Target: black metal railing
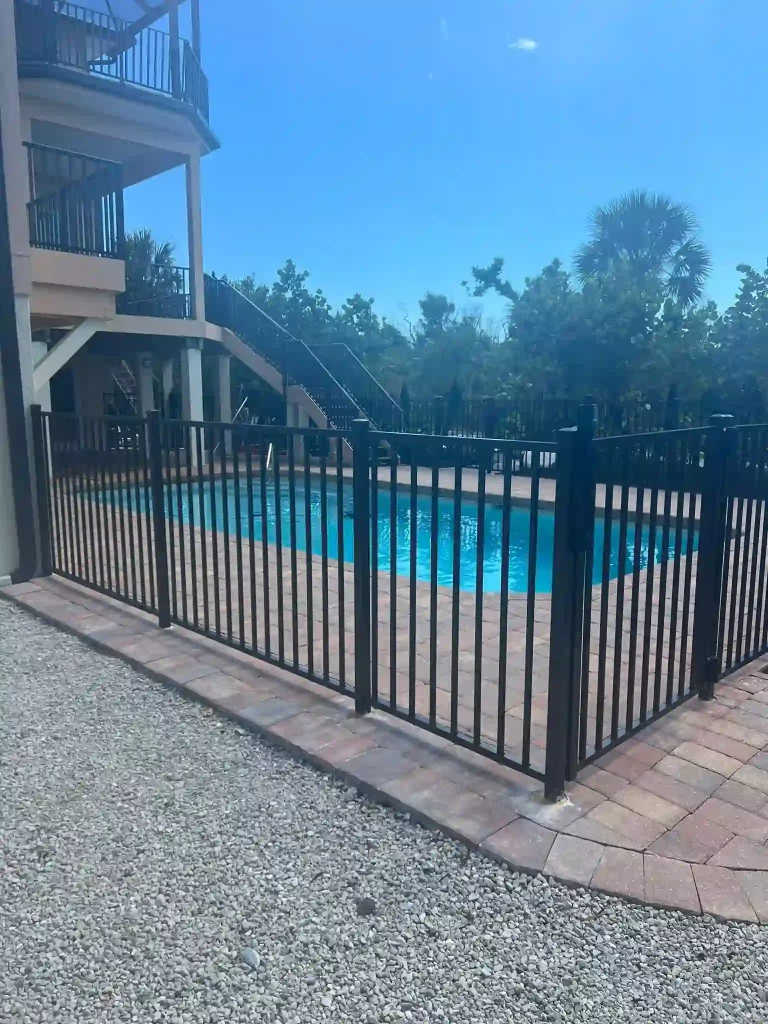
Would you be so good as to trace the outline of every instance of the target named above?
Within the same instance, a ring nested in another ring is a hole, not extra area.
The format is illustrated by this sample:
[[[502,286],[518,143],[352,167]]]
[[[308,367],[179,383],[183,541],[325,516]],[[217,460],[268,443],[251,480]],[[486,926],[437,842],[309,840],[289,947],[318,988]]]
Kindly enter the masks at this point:
[[[44,568],[156,613],[162,626],[175,623],[351,696],[360,713],[376,708],[544,781],[549,797],[557,796],[582,767],[695,695],[709,699],[718,678],[768,649],[768,512],[768,426],[733,427],[729,418],[716,417],[705,427],[605,438],[595,437],[596,409],[584,405],[575,427],[559,430],[555,441],[539,442],[381,432],[358,418],[346,429],[323,430],[117,417],[94,420],[34,411],[33,423]],[[556,482],[545,477],[542,464],[555,454]],[[383,444],[393,452],[389,465],[381,467],[376,455]]]
[[[177,45],[172,34],[150,27],[135,30],[131,23],[107,13],[60,0],[15,0],[18,60],[21,66],[38,63],[58,65],[78,70],[87,74],[174,97],[190,105],[207,121],[208,117],[208,82],[191,47],[184,39]]]
[[[126,289],[116,300],[117,313],[151,317],[189,319],[193,317],[189,268],[155,263],[146,264],[129,260],[126,264]]]
[[[207,78],[203,71],[197,56],[189,42],[184,39],[183,44],[182,84],[182,99],[198,111],[206,122],[209,120],[209,90]]]
[[[120,164],[38,144],[26,143],[30,201],[27,205],[30,246],[79,254],[122,258],[124,242],[124,226],[122,168]]]
[[[550,440],[556,430],[575,423],[579,405],[592,400],[551,397],[522,398],[466,397],[451,394],[425,399],[411,399],[406,390],[401,399],[405,429],[413,432],[526,440]],[[616,403],[602,402],[596,404],[596,436],[616,436],[705,426],[712,414],[733,412],[738,424],[759,424],[768,418],[768,407],[758,399],[724,402],[707,396],[696,402],[676,399]]]
[[[402,410],[398,404],[348,346],[344,343],[334,342],[312,346],[312,350],[355,400],[374,426],[381,430],[400,431],[405,428]]]
[[[755,425],[723,430],[724,450],[721,456],[724,469],[722,500],[717,508],[718,518],[714,527],[722,541],[722,561],[717,658],[723,671],[732,671],[761,654],[768,645],[768,593],[766,589],[766,575],[768,532],[768,514],[766,508],[768,493],[768,427]],[[721,417],[720,422],[727,426],[729,417]]]
[[[325,414],[331,426],[347,429],[362,412],[355,400],[307,345],[275,321],[263,310],[227,282],[205,275],[205,297],[206,319],[229,329],[280,371],[286,383],[297,383],[306,391]]]

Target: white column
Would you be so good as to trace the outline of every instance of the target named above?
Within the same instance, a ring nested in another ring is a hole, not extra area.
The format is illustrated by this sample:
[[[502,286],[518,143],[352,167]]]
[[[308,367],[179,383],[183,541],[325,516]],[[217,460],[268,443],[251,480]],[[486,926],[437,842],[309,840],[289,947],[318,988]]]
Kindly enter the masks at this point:
[[[286,408],[286,417],[288,426],[295,427],[308,428],[310,424],[309,417],[305,409],[299,403],[288,401]],[[302,435],[294,435],[294,452],[296,460],[303,460],[304,454],[304,439]]]
[[[216,382],[214,418],[219,422],[226,423],[232,423],[231,384],[231,357],[227,354],[221,354],[216,357]],[[224,431],[224,447],[226,456],[232,453],[232,431]]]
[[[200,343],[191,338],[181,352],[182,419],[186,420],[203,421],[202,353]],[[196,440],[193,436],[192,443],[192,449],[188,457],[188,463],[193,466],[197,464]],[[204,436],[201,436],[201,449],[205,460]]]
[[[136,357],[134,373],[136,378],[138,409],[138,414],[143,417],[151,410],[155,408],[153,380],[153,361],[152,354],[148,352],[139,352]]]
[[[199,154],[186,159],[186,169],[187,226],[190,275],[190,284],[192,299],[192,312],[196,319],[205,320],[203,254],[200,158]]]
[[[227,354],[221,354],[216,357],[216,382],[215,405],[215,417],[219,422],[228,423],[232,422],[231,387],[231,357]]]
[[[40,405],[44,412],[51,412],[51,399],[50,382],[48,382],[42,387],[35,391],[34,398],[34,402]],[[48,344],[44,341],[37,341],[33,340],[31,344],[32,348],[33,361],[35,366],[48,354]]]
[[[165,416],[169,417],[169,401],[174,382],[174,359],[168,359],[163,362],[162,367],[162,382],[164,409]]]

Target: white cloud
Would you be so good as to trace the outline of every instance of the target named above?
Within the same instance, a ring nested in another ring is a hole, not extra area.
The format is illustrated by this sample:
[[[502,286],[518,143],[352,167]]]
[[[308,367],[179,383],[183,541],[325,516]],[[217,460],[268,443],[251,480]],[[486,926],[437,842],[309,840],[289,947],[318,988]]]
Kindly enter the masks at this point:
[[[533,39],[525,37],[519,37],[516,41],[508,43],[508,48],[513,49],[530,52],[536,50],[538,47],[538,43]]]

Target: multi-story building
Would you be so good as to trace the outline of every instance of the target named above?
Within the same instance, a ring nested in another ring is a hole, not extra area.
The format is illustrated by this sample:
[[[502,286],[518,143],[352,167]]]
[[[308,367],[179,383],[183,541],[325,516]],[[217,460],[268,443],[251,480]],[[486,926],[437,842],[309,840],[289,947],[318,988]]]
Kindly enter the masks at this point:
[[[13,297],[0,302],[3,354],[0,393],[0,579],[34,573],[33,482],[28,458],[30,405],[91,416],[167,407],[175,393],[176,415],[192,421],[204,419],[203,377],[213,393],[208,418],[231,421],[230,359],[233,355],[281,395],[289,423],[340,424],[359,412],[360,405],[303,343],[285,333],[231,287],[204,274],[200,161],[219,145],[209,123],[208,82],[202,67],[199,0],[0,0],[0,137],[10,246],[0,223],[0,250],[10,249]],[[140,182],[180,167],[185,169],[188,251],[188,267],[153,265],[125,248],[123,192]],[[190,26],[189,39],[181,38],[180,21]]]

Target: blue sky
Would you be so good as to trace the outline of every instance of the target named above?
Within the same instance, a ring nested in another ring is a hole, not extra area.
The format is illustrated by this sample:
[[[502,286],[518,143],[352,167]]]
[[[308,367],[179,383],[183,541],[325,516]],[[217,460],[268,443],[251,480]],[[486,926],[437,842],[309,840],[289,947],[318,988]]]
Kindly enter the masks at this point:
[[[292,257],[335,304],[356,291],[375,297],[377,310],[397,320],[418,315],[418,299],[428,289],[446,293],[460,305],[472,304],[459,285],[474,265],[501,254],[512,282],[518,284],[557,255],[567,263],[585,234],[590,208],[636,186],[665,192],[695,210],[715,264],[707,295],[724,304],[734,295],[740,261],[763,267],[767,255],[768,132],[764,125],[764,100],[768,79],[764,42],[768,20],[762,0],[433,0],[202,0],[203,62],[211,86],[211,121],[223,147],[204,161],[204,240],[207,270],[271,281],[285,258]],[[127,192],[128,227],[148,225],[159,238],[174,240],[185,263],[183,174],[172,172]]]

